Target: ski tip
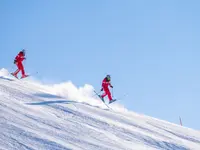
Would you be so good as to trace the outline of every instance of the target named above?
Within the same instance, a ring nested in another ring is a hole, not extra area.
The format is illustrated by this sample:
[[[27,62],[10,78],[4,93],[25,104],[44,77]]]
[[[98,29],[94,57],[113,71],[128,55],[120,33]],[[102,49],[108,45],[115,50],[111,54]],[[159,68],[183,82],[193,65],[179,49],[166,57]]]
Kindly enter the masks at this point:
[[[114,99],[110,101],[109,104],[113,103],[114,102],[118,100]]]
[[[29,77],[31,75],[27,75],[24,77],[19,78],[22,79]]]

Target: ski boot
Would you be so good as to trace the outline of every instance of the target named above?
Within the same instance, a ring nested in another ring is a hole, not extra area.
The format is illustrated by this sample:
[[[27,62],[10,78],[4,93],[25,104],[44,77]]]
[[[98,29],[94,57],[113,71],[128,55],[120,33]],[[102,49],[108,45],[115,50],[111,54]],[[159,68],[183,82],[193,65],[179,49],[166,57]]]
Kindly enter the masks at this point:
[[[117,100],[115,99],[111,99],[109,102],[110,105],[112,103]]]
[[[17,75],[13,73],[11,73],[11,75],[18,79]]]
[[[101,100],[105,103],[104,98],[100,95],[98,95]]]
[[[28,77],[30,75],[22,75],[21,79]]]

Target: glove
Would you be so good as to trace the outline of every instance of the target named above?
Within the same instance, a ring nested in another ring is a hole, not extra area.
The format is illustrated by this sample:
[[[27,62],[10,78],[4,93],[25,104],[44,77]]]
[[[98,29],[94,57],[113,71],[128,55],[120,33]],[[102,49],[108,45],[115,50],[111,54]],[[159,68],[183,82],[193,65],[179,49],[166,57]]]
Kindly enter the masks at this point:
[[[15,58],[14,63],[15,65],[17,62]]]
[[[110,87],[113,88],[112,84]]]
[[[103,91],[103,88],[101,88],[101,91]]]

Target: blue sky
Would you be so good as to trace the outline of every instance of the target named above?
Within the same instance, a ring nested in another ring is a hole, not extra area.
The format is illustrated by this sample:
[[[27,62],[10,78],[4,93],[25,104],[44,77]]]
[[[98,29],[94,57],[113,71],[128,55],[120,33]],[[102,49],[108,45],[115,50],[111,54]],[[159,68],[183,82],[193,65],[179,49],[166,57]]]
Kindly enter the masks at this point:
[[[59,82],[71,80],[76,86],[83,86],[85,83],[93,85],[98,91],[101,87],[101,81],[107,73],[112,76],[112,82],[115,97],[123,97],[120,102],[130,110],[165,120],[175,123],[179,123],[179,116],[182,117],[183,125],[189,127],[199,130],[200,123],[199,118],[200,108],[200,58],[200,41],[199,1],[174,0],[162,1],[158,0],[148,1],[142,0],[138,1],[132,0],[121,1],[117,0],[84,0],[86,1],[78,0],[71,1],[63,0],[2,0],[0,3],[0,53],[0,67],[9,69],[9,71],[16,70],[12,60],[21,48],[27,49],[27,59],[25,62],[26,71],[30,73],[39,72],[35,75],[38,79],[54,82]],[[122,96],[127,93],[126,97]]]

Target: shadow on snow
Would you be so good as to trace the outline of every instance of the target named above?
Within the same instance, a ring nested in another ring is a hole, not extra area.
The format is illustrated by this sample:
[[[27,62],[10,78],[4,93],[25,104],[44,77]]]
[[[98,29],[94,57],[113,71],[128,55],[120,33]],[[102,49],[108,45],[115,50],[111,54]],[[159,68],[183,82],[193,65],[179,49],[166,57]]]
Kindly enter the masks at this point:
[[[56,101],[44,101],[40,102],[28,103],[25,104],[29,105],[43,105],[56,104],[61,104],[62,103],[66,104],[77,103],[73,101],[63,100],[58,100]]]
[[[33,95],[44,98],[63,98],[63,97],[51,94],[47,93],[37,93]]]
[[[14,81],[14,79],[9,78],[1,76],[0,75],[0,79],[1,79],[9,81]]]

